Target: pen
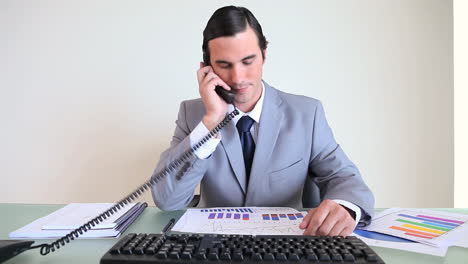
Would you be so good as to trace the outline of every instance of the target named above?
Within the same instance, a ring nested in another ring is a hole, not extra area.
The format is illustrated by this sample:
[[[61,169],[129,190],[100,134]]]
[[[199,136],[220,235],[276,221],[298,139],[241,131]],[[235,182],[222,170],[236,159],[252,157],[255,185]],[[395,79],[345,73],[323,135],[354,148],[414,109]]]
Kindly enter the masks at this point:
[[[163,229],[162,232],[163,235],[166,235],[168,233],[175,222],[175,219],[173,218],[169,220],[169,221]]]

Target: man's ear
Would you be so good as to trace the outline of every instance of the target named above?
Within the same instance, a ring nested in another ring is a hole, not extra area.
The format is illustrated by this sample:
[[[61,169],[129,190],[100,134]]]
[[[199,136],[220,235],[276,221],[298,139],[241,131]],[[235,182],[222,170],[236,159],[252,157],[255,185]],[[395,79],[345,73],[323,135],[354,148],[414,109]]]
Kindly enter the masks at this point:
[[[265,49],[263,49],[262,52],[263,59],[263,63],[265,63],[267,50]]]

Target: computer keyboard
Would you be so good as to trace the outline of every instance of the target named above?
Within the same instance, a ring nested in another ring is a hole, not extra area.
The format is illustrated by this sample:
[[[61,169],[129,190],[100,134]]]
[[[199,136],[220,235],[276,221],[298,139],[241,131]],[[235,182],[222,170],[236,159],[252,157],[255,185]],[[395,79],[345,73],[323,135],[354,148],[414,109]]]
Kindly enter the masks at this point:
[[[128,234],[115,244],[101,259],[100,264],[149,263],[255,263],[261,262],[270,263],[384,263],[382,259],[370,248],[366,244],[356,237],[351,236],[345,237],[338,236],[334,237],[273,235],[250,236],[246,235],[225,235],[173,234],[164,236],[160,234]]]

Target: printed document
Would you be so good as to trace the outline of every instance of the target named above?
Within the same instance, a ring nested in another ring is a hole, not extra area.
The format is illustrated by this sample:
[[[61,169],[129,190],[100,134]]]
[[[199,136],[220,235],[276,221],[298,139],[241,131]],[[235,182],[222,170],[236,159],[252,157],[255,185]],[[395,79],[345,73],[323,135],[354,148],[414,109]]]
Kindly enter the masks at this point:
[[[307,212],[300,212],[294,209],[285,207],[220,207],[216,208],[196,209],[188,209],[172,229],[172,231],[199,233],[224,234],[255,235],[273,235],[277,234],[286,235],[302,235],[304,231],[299,226]]]

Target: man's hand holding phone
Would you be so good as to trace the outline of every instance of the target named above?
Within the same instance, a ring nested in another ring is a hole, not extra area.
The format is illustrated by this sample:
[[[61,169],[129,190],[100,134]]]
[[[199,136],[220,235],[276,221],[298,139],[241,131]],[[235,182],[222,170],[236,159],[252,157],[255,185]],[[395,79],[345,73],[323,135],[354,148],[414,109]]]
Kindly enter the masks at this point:
[[[205,66],[203,62],[200,63],[200,68],[197,72],[197,77],[199,85],[199,92],[206,109],[206,113],[202,120],[205,126],[210,130],[216,127],[217,124],[223,120],[226,114],[227,109],[228,105],[215,91],[215,87],[218,85],[229,91],[231,89],[219,76],[215,74],[211,66]]]

